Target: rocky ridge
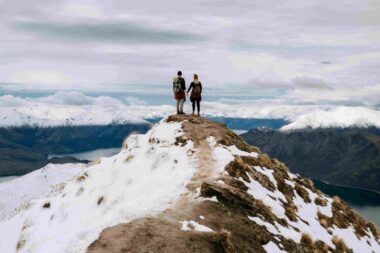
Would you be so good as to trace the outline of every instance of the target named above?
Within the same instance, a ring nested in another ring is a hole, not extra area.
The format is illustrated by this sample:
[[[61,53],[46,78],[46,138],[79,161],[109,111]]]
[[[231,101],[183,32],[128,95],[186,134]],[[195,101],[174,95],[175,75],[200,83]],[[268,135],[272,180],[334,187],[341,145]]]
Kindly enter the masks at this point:
[[[180,122],[184,133],[177,137],[174,145],[183,146],[193,143],[193,147],[188,153],[196,159],[195,172],[186,186],[187,190],[171,203],[170,207],[157,214],[138,218],[129,222],[110,227],[104,230],[96,241],[91,244],[86,251],[91,253],[104,252],[327,252],[380,252],[380,234],[374,224],[365,220],[338,197],[331,198],[325,195],[314,187],[311,180],[292,174],[283,163],[269,157],[257,148],[248,145],[238,136],[221,124],[194,116],[171,116],[166,119],[167,123]],[[151,139],[152,144],[160,141]]]

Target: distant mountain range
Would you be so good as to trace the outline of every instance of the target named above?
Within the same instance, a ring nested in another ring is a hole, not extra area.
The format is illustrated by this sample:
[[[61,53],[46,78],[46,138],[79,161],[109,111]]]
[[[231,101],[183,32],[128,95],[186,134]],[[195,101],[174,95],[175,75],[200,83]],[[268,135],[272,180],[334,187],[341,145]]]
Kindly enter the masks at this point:
[[[48,155],[53,154],[67,154],[103,148],[119,147],[127,136],[133,132],[144,133],[150,128],[150,124],[134,124],[91,126],[71,126],[49,127],[30,127],[32,126],[16,127],[0,128],[0,177],[15,175],[22,175],[42,167],[48,163],[84,162],[74,158],[56,158],[48,159]]]
[[[274,130],[266,128],[259,128],[251,130],[241,136],[250,144],[257,146],[266,153],[286,163],[292,171],[312,178],[324,180],[334,184],[365,188],[377,191],[380,191],[380,129],[372,127],[368,128],[334,128],[300,129],[292,131],[286,131]]]

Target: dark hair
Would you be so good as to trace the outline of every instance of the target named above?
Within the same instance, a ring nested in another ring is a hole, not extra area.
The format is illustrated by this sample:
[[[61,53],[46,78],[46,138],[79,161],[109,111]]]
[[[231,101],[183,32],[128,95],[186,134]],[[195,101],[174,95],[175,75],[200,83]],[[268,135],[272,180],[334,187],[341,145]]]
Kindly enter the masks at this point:
[[[194,74],[194,79],[197,80],[198,80],[198,75],[196,74]]]
[[[177,74],[178,76],[182,76],[182,72],[180,71],[178,71]]]

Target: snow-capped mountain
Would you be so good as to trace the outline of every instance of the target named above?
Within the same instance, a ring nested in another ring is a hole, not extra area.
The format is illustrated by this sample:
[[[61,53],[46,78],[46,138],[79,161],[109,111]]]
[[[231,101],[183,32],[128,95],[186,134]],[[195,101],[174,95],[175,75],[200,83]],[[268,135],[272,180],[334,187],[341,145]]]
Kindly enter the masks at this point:
[[[374,110],[368,108],[362,107],[348,107],[341,106],[328,110],[320,110],[320,109],[303,114],[300,115],[294,118],[291,123],[281,128],[282,131],[289,131],[293,130],[309,128],[313,129],[320,128],[351,128],[355,127],[362,128],[375,127],[380,128],[380,111]]]
[[[3,220],[18,211],[18,208],[22,208],[28,205],[28,203],[34,199],[52,196],[60,191],[60,188],[65,182],[81,172],[88,166],[80,163],[67,163],[65,164],[49,164],[42,168],[26,175],[0,184],[0,220]]]
[[[373,224],[366,221],[338,198],[331,198],[316,190],[310,181],[290,173],[282,163],[269,157],[256,148],[248,145],[223,125],[197,117],[185,116],[172,116],[156,124],[146,135],[130,135],[120,153],[112,157],[104,157],[81,171],[70,180],[61,182],[55,193],[51,195],[42,194],[19,209],[17,213],[9,215],[0,222],[0,252],[50,252],[149,252],[155,250],[161,252],[343,252],[380,252],[380,233]]]
[[[145,119],[166,117],[175,111],[174,100],[168,99],[167,104],[151,105],[134,97],[122,98],[116,98],[108,96],[102,96],[94,97],[85,95],[79,92],[67,92],[61,91],[44,97],[32,98],[23,98],[10,95],[0,96],[0,127],[23,126],[36,126],[47,127],[54,126],[103,125],[133,123],[147,123]],[[281,129],[286,131],[304,128],[357,127],[365,127],[372,126],[380,128],[380,113],[379,109],[359,106],[280,104],[258,100],[236,102],[221,100],[219,101],[204,101],[202,105],[202,113],[209,117],[223,117],[247,119],[253,119],[282,120],[289,123]],[[185,110],[190,111],[190,103],[185,103]]]

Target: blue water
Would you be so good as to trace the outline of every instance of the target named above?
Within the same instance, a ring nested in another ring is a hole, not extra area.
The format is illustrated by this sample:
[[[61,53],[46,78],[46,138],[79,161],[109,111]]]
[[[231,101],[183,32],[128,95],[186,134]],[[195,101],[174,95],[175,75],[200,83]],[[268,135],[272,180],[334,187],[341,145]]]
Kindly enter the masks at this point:
[[[13,179],[18,178],[18,176],[10,176],[8,177],[0,177],[0,183],[12,180]]]

